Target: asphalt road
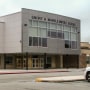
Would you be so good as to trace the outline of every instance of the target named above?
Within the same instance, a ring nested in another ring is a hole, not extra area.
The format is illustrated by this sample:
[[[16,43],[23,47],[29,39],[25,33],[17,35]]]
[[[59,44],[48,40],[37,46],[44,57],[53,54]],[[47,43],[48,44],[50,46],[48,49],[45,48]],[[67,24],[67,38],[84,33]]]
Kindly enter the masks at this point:
[[[0,90],[90,90],[90,83],[86,82],[87,81],[83,81],[67,82],[56,83],[40,82],[35,82],[35,79],[39,77],[46,77],[57,76],[61,76],[65,75],[63,76],[72,75],[83,75],[83,71],[76,70],[73,72],[59,72],[55,73],[57,72],[53,73],[39,73],[23,74],[14,74],[4,75],[0,75]]]

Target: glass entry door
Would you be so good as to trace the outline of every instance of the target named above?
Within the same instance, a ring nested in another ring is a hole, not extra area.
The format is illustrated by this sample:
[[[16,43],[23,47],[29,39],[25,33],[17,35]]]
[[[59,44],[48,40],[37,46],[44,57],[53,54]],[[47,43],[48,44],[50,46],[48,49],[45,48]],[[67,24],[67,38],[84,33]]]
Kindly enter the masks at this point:
[[[22,69],[26,68],[26,58],[18,57],[16,59],[16,67],[17,69],[21,69],[24,68]]]
[[[44,59],[42,58],[32,58],[32,68],[43,68],[44,64]]]

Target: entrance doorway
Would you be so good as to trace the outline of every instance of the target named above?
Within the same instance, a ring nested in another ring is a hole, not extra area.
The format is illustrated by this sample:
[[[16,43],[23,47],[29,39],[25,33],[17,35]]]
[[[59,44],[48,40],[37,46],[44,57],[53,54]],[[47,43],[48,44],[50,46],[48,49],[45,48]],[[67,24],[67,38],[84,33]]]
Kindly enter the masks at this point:
[[[16,68],[18,69],[22,69],[23,67],[23,69],[27,67],[26,60],[27,59],[23,57],[22,59],[22,56],[20,56],[16,58]]]
[[[32,58],[32,68],[43,68],[44,66],[44,59],[42,58]]]

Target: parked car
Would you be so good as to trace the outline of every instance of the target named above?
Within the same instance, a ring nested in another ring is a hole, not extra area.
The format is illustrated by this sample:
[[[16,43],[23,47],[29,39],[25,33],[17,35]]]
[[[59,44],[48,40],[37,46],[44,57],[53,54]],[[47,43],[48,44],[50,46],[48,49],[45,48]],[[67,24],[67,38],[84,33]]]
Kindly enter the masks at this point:
[[[85,74],[85,78],[89,83],[90,81],[90,67],[86,67]]]

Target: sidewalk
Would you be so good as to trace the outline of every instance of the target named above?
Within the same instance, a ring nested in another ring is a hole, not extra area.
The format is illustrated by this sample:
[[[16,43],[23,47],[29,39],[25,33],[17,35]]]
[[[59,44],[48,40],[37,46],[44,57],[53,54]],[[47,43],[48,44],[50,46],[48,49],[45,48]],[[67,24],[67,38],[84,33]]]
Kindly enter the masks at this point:
[[[75,81],[85,80],[83,75],[78,75],[80,76],[67,76],[55,77],[42,78],[36,78],[36,80],[34,81],[39,82],[62,82]]]
[[[69,70],[67,69],[47,69],[35,70],[22,70],[10,69],[12,70],[4,69],[0,69],[0,75],[3,74],[19,74],[32,73],[47,73],[60,72],[69,72]]]

